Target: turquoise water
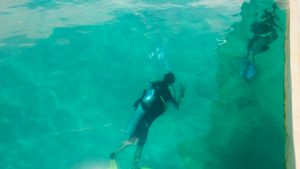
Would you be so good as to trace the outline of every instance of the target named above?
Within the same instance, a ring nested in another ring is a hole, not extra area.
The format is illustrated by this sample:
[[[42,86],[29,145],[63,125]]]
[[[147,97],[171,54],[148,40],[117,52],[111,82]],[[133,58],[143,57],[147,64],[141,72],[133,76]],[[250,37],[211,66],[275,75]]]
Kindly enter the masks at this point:
[[[5,0],[0,2],[0,81],[0,168],[7,169],[55,169],[107,169],[109,155],[127,136],[123,131],[127,121],[133,111],[132,104],[141,94],[147,82],[160,79],[166,71],[174,71],[177,79],[175,88],[181,83],[185,84],[187,92],[178,112],[172,107],[152,125],[142,156],[141,165],[156,169],[200,169],[204,168],[217,169],[284,169],[284,136],[283,93],[285,10],[284,1],[277,1],[276,6],[276,26],[272,24],[277,36],[273,40],[264,38],[274,37],[269,31],[256,40],[250,24],[263,22],[264,10],[272,11],[273,0],[195,1],[132,1],[128,0],[116,1],[77,0],[61,1],[13,1]],[[118,164],[121,169],[129,169],[132,160],[134,147],[130,147],[118,156]],[[243,71],[248,68],[245,59],[250,40],[255,41],[249,49],[255,58],[255,72],[253,77]],[[267,50],[262,50],[267,45]]]

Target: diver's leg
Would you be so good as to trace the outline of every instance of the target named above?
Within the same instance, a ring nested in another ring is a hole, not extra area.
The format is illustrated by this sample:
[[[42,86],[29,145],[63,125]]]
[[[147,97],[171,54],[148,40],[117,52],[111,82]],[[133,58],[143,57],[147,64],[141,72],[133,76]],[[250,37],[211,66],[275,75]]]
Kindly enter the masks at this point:
[[[138,145],[135,151],[134,157],[132,165],[132,168],[130,169],[138,169],[138,164],[141,157],[143,146],[139,145]]]
[[[138,136],[136,140],[137,144],[137,146],[134,154],[134,158],[132,164],[132,168],[130,169],[138,169],[138,163],[139,163],[142,152],[143,146],[144,146],[148,136],[149,124],[147,120],[143,118],[139,126],[138,127],[137,133],[136,133]],[[148,112],[146,113],[150,113],[152,112]]]
[[[124,141],[118,149],[110,154],[110,158],[113,159],[115,159],[118,153],[125,149],[126,148],[130,146],[136,142],[136,138],[131,138],[129,139]]]
[[[250,62],[253,64],[255,64],[255,56],[252,52],[251,50],[250,55]]]
[[[250,61],[254,60],[250,57],[253,57],[253,49],[255,44],[259,39],[260,41],[260,36],[258,34],[254,34],[250,40],[249,41],[247,45],[247,53],[246,58],[250,60]]]

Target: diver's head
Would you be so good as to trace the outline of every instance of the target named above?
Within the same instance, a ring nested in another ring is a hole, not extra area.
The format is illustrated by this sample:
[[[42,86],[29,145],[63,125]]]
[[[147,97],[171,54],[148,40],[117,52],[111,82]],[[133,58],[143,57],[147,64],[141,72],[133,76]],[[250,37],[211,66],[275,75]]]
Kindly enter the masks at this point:
[[[163,79],[163,82],[167,85],[173,84],[175,81],[175,75],[171,72],[167,73],[166,73]]]

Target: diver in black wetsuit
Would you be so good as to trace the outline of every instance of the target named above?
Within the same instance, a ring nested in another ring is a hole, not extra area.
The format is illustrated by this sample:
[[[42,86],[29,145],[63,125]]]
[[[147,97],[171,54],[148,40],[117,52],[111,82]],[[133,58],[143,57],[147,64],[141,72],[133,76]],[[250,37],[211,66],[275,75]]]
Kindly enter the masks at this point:
[[[275,28],[282,30],[282,28],[280,28],[276,22],[279,18],[276,14],[276,9],[277,7],[275,3],[272,7],[273,7],[272,11],[264,10],[264,14],[260,17],[262,21],[255,21],[251,26],[251,31],[253,34],[252,38],[250,39],[248,44],[247,47],[247,53],[246,57],[250,57],[250,60],[254,65],[255,61],[255,55],[266,51],[269,47],[268,45],[272,42],[277,39],[277,32]]]
[[[251,23],[251,31],[253,34],[247,45],[247,53],[244,60],[242,73],[245,78],[249,80],[253,78],[254,77],[256,73],[255,64],[255,56],[266,51],[269,49],[269,44],[276,40],[278,36],[276,28],[280,30],[284,29],[280,28],[277,22],[279,18],[276,13],[277,5],[274,3],[272,7],[272,11],[266,10],[264,10],[264,14],[260,17],[260,20],[256,20],[252,25]],[[257,18],[257,13],[255,15]]]
[[[184,96],[185,92],[185,89],[182,84],[180,87],[180,94],[177,100],[173,97],[169,89],[169,85],[173,84],[175,81],[175,77],[173,73],[167,73],[162,81],[158,81],[151,83],[151,88],[155,90],[153,95],[155,95],[153,100],[150,104],[144,102],[144,98],[146,94],[145,90],[142,97],[137,100],[134,104],[135,110],[140,105],[145,112],[140,119],[137,124],[134,130],[130,136],[128,140],[124,141],[123,143],[117,150],[110,154],[110,159],[115,159],[118,153],[127,147],[136,143],[137,147],[135,151],[133,163],[131,169],[137,169],[138,163],[141,156],[142,150],[148,136],[148,131],[153,121],[163,114],[167,109],[167,104],[172,103],[177,110],[179,107],[181,100]]]

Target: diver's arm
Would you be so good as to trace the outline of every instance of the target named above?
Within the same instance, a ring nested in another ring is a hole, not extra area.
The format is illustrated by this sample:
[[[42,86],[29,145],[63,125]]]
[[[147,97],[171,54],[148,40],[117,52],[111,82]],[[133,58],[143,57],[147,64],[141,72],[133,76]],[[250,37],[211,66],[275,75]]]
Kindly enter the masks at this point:
[[[180,94],[176,100],[174,97],[171,97],[171,100],[173,104],[176,109],[179,109],[179,107],[181,103],[182,98],[184,97],[185,92],[185,88],[181,83],[180,88]]]
[[[170,103],[177,109],[179,109],[180,101],[181,100],[177,101],[173,96],[170,98]]]

